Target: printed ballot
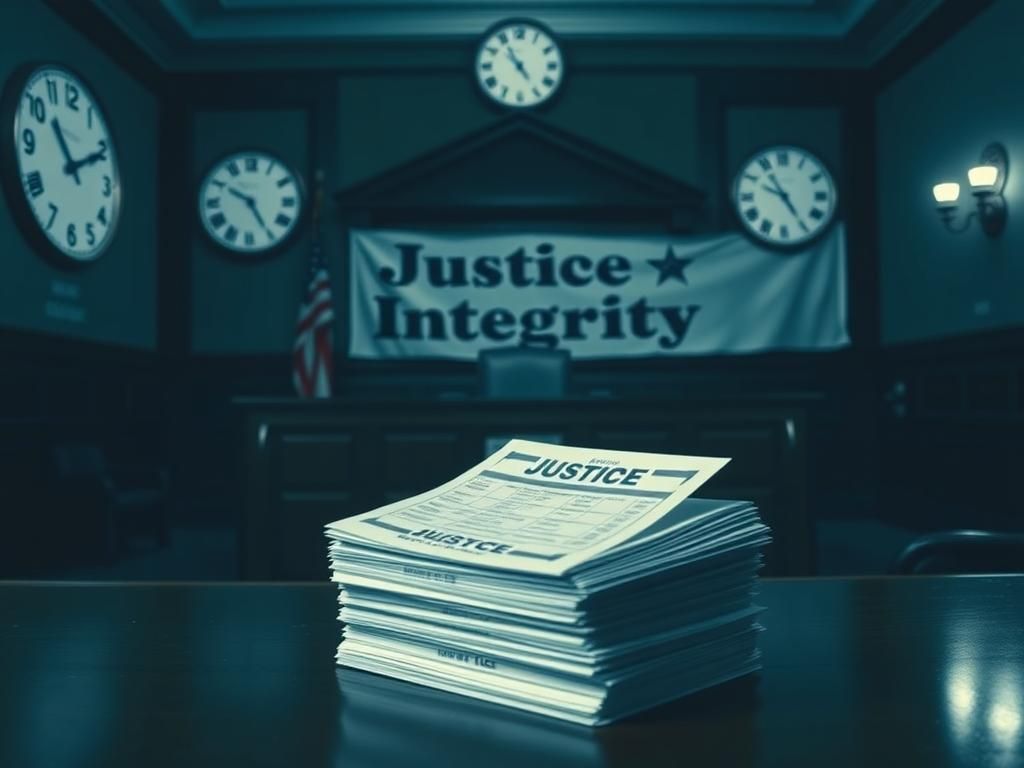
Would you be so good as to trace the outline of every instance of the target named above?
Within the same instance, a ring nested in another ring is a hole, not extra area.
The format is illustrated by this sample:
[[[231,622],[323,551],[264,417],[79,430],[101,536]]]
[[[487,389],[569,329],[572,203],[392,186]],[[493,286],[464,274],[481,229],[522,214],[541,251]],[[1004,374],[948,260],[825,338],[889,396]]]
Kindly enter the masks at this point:
[[[753,603],[761,547],[771,539],[751,502],[696,499],[690,495],[727,463],[728,459],[587,449],[513,440],[477,466],[433,490],[326,526],[333,580],[338,583],[343,636],[336,658],[340,665],[583,724],[602,725],[759,668],[757,606]]]

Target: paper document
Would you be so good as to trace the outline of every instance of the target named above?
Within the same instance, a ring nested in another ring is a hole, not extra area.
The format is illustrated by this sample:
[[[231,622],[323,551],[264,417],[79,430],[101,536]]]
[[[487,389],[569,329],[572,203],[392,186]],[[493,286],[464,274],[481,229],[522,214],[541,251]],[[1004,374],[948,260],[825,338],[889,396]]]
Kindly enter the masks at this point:
[[[728,459],[597,450],[513,439],[477,466],[429,492],[326,526],[332,580],[339,584],[339,617],[345,626],[336,659],[340,665],[576,723],[598,726],[760,668],[758,607],[754,601],[762,548],[771,538],[754,505],[748,501],[700,499],[690,495],[727,463]]]
[[[517,570],[535,574],[561,575],[642,531],[687,498],[727,463],[728,459],[584,449],[514,439],[482,463],[436,489],[330,525],[343,542],[350,536],[360,543],[484,567]]]

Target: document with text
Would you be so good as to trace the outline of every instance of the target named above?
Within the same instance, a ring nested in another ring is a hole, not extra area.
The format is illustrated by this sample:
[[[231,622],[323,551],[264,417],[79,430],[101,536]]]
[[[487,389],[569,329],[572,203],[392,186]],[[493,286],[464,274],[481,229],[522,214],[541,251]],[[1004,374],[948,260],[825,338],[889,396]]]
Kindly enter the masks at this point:
[[[366,513],[330,524],[327,533],[346,540],[484,567],[518,570],[534,574],[560,575],[643,531],[676,507],[722,468],[729,459],[598,450],[513,440],[485,461],[438,488]]]
[[[769,531],[750,501],[701,499],[691,495],[727,463],[728,459],[589,449],[513,439],[477,466],[438,487],[404,500],[326,526],[332,580],[339,585],[338,617],[344,627],[336,658],[340,666],[586,725],[601,725],[760,668],[758,607],[754,601],[762,546],[770,541]]]

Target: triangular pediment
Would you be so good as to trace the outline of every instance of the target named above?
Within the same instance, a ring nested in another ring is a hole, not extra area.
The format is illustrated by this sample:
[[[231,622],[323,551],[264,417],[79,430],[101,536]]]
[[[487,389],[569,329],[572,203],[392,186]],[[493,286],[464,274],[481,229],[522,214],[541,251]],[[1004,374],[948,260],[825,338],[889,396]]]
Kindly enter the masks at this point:
[[[704,202],[702,192],[674,178],[531,116],[508,117],[338,193],[338,202],[345,207],[370,211],[381,208],[535,209],[643,209],[673,211],[691,219]]]

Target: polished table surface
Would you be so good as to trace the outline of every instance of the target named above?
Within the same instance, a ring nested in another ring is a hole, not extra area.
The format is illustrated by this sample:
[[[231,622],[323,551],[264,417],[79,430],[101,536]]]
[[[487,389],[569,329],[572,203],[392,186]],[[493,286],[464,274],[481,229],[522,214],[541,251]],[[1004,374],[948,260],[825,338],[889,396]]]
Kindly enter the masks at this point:
[[[477,766],[774,766],[1024,766],[1024,577],[815,579],[764,581],[760,602],[765,606],[764,671],[600,730],[573,726],[333,666],[333,653],[341,631],[335,620],[335,590],[331,585],[185,584],[97,585],[0,583],[0,766],[367,766]]]

